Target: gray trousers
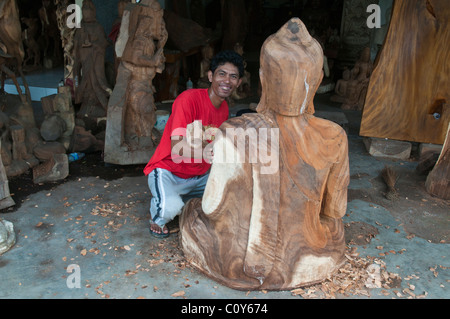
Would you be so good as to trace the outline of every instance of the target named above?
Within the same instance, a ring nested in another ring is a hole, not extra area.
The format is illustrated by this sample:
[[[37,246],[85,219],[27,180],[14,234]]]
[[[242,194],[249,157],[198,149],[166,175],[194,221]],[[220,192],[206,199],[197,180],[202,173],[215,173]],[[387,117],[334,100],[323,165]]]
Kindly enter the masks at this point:
[[[197,197],[202,197],[204,192],[209,173],[199,176],[187,179],[181,178],[164,169],[156,168],[148,176],[148,183],[152,196],[150,208],[150,212],[152,221],[162,227],[169,222],[174,219],[177,215],[181,214],[183,206],[189,199]]]

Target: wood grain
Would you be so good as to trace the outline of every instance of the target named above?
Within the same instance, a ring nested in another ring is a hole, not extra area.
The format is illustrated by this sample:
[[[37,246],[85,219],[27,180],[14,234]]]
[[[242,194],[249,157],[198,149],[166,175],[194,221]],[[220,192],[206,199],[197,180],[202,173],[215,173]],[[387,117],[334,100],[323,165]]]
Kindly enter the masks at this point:
[[[419,1],[395,1],[390,27],[377,64],[371,77],[363,112],[360,135],[365,136],[426,143],[443,144],[448,124],[450,120],[450,51],[447,46],[450,41],[450,2],[446,0],[421,0]],[[440,118],[435,120],[434,113],[440,113]]]
[[[447,134],[443,148],[437,162],[432,170],[427,177],[425,185],[428,192],[433,195],[440,198],[445,199],[450,199],[450,124],[447,130]]]

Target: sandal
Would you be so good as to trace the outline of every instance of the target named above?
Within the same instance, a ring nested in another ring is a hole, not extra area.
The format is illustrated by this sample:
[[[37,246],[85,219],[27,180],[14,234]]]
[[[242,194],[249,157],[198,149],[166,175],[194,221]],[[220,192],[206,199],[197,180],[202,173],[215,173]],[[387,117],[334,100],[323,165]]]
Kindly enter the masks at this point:
[[[157,225],[159,227],[160,227],[161,231],[160,233],[154,232],[150,226],[149,230],[151,235],[157,238],[165,238],[169,237],[170,233],[169,227],[167,225],[163,226],[166,227],[167,231],[167,233],[163,232],[163,229],[158,225],[155,222],[154,224],[151,220],[150,224],[153,225]]]

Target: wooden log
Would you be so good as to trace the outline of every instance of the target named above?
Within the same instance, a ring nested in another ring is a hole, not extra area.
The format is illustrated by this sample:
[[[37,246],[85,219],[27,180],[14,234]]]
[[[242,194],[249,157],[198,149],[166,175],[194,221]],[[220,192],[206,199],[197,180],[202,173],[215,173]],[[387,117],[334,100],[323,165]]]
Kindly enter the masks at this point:
[[[28,158],[27,150],[25,142],[26,136],[26,132],[24,128],[22,126],[18,125],[14,125],[9,129],[11,129],[12,145],[12,154],[13,160],[20,160]]]
[[[427,177],[425,185],[427,190],[431,195],[444,199],[450,199],[450,126],[449,124],[447,131],[445,142],[441,153],[434,167]]]
[[[45,141],[56,141],[60,139],[63,135],[67,128],[66,122],[58,115],[56,114],[52,114],[54,115],[47,116],[41,125],[40,129],[40,133],[42,137]]]
[[[450,2],[446,0],[422,0],[420,1],[395,1],[390,25],[387,36],[371,78],[365,102],[361,125],[360,135],[370,137],[387,138],[397,140],[437,144],[443,144],[448,124],[450,120],[450,76],[450,51],[447,46],[450,41]]]
[[[12,142],[12,156],[11,163],[5,169],[8,177],[20,175],[29,169],[39,164],[39,160],[31,153],[28,151],[26,142],[27,136],[27,132],[23,126],[19,125],[13,125],[10,127]]]
[[[53,114],[55,111],[53,103],[53,101],[55,97],[54,93],[53,95],[46,96],[41,98],[41,104],[43,112],[45,116]]]

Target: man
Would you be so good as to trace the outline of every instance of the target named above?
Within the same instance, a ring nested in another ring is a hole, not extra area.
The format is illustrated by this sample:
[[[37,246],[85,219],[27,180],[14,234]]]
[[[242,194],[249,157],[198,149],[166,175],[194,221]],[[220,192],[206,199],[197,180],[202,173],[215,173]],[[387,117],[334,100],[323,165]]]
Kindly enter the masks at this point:
[[[228,119],[229,111],[226,100],[241,83],[244,73],[244,69],[242,57],[234,51],[222,51],[212,59],[208,76],[210,87],[206,89],[192,89],[185,91],[177,97],[172,107],[172,113],[166,125],[161,141],[152,157],[144,170],[144,174],[148,176],[148,183],[152,195],[150,211],[151,215],[150,226],[150,233],[156,237],[161,238],[169,236],[169,230],[166,224],[180,214],[186,200],[193,197],[201,197],[204,191],[209,174],[212,160],[212,149],[202,137],[199,144],[191,141],[190,136],[191,128],[201,125],[204,131],[207,128],[218,128],[224,121]]]

